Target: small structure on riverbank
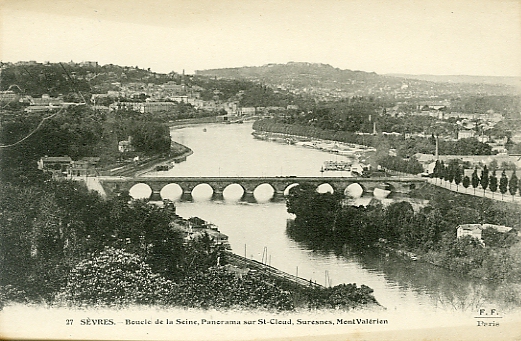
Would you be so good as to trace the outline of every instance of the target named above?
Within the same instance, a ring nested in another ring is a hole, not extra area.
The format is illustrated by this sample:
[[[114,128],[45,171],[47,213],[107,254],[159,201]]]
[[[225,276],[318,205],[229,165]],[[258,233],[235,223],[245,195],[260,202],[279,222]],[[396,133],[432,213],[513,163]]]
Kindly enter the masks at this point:
[[[174,226],[180,229],[183,233],[185,242],[189,242],[196,239],[201,238],[206,235],[211,238],[216,245],[221,245],[227,249],[231,249],[229,242],[228,236],[220,232],[217,227],[213,224],[209,223],[202,219],[197,217],[192,217],[188,219],[183,219],[181,218],[171,223]]]
[[[482,236],[482,231],[485,229],[490,228],[502,233],[506,233],[512,230],[512,227],[502,226],[503,225],[485,224],[462,224],[457,227],[457,239],[461,238],[464,236],[470,236],[479,240],[483,245],[484,243]]]

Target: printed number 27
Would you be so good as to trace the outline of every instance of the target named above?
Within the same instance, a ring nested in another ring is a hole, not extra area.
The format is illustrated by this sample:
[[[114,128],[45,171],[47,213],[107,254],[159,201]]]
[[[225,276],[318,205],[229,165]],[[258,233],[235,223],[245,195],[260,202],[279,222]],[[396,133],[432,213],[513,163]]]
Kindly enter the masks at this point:
[[[72,325],[73,323],[73,319],[66,319],[66,325]]]

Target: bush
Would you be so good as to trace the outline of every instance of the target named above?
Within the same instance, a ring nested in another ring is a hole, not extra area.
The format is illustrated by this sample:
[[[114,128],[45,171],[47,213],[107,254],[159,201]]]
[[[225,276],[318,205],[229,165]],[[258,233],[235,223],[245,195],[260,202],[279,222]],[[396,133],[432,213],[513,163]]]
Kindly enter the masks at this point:
[[[148,265],[137,256],[118,249],[109,248],[77,264],[70,273],[65,291],[65,299],[74,305],[111,305],[150,304],[161,303],[163,299],[174,287],[173,283],[153,273]]]
[[[8,302],[25,303],[27,303],[28,300],[27,300],[25,291],[21,290],[19,290],[11,285],[8,285],[4,286],[0,286],[0,312]]]
[[[169,304],[187,307],[207,309],[221,309],[248,308],[274,310],[293,310],[294,308],[291,293],[272,283],[269,278],[264,278],[260,275],[252,272],[239,276],[229,271],[224,267],[214,267],[205,271],[201,271],[193,273],[182,280],[179,284],[178,291],[171,292]]]

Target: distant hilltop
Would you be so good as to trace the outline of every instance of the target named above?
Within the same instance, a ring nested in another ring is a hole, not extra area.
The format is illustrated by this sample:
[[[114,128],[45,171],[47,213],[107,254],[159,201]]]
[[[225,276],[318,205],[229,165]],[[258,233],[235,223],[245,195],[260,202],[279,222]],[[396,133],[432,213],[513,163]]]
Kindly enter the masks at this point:
[[[304,62],[289,62],[285,64],[268,64],[261,66],[251,66],[202,70],[196,70],[195,75],[228,79],[239,79],[253,81],[268,85],[274,88],[299,94],[308,94],[320,100],[327,100],[360,96],[368,96],[398,98],[421,98],[428,99],[440,96],[455,96],[476,95],[485,93],[489,95],[518,95],[521,90],[521,78],[515,77],[459,76],[444,76],[393,74],[380,75],[374,72],[369,72],[336,68],[328,64]]]
[[[268,64],[261,66],[255,66],[215,69],[203,70],[195,70],[196,75],[206,75],[230,78],[259,78],[268,77],[285,78],[294,75],[321,77],[328,77],[340,81],[352,79],[362,80],[366,78],[375,78],[380,77],[374,72],[370,72],[347,70],[343,70],[332,66],[328,64],[304,62],[289,62],[285,64]]]

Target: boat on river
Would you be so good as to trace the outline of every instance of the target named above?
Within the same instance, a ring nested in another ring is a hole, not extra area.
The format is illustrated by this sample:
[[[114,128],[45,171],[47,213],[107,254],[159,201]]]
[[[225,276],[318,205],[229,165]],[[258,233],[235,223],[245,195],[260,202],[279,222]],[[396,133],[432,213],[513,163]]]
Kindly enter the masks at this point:
[[[325,161],[322,169],[325,171],[350,171],[351,169],[351,163],[352,162],[340,160],[342,161],[334,161],[328,160],[330,161]]]
[[[168,163],[170,164],[164,164],[158,165],[155,167],[155,171],[167,171],[174,167],[173,163]]]

